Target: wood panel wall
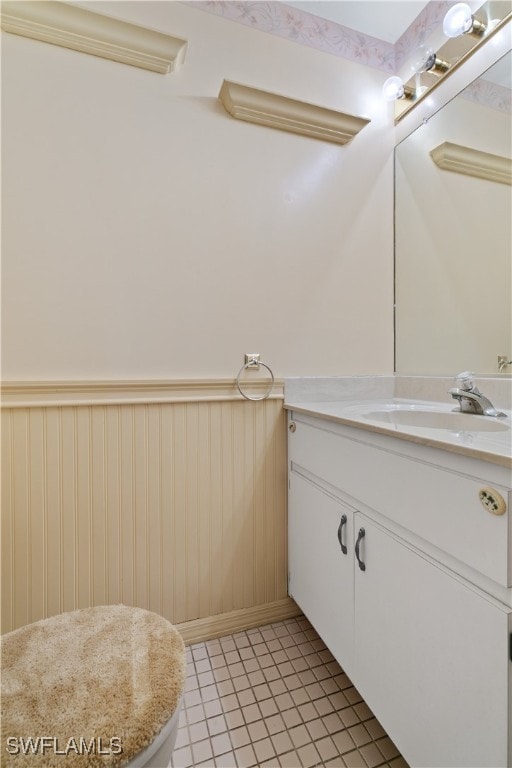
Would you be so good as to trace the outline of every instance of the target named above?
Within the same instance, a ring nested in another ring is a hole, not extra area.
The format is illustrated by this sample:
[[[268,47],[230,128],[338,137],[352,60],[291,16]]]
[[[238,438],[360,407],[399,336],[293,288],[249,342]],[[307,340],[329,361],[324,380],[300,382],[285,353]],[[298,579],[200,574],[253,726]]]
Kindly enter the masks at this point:
[[[254,403],[232,396],[181,397],[171,402],[141,402],[141,392],[135,402],[120,402],[117,395],[70,404],[55,391],[54,402],[37,405],[37,394],[30,403],[5,404],[2,414],[2,632],[68,610],[102,604],[122,603],[154,610],[177,625],[232,614],[243,625],[243,611],[259,606],[252,623],[265,616],[265,605],[276,615],[296,613],[287,598],[286,525],[286,439],[282,396]],[[201,621],[203,635],[216,634]]]

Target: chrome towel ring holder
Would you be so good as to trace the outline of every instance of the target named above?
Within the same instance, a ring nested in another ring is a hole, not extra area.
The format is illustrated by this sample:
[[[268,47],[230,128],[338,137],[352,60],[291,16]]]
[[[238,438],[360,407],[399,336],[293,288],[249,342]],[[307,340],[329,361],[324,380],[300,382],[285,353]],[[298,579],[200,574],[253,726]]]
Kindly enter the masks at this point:
[[[269,366],[259,360],[251,359],[243,365],[238,373],[236,380],[236,384],[239,392],[245,399],[253,401],[261,401],[267,399],[271,394],[274,384],[274,374]],[[253,368],[259,368],[259,366],[263,366],[268,372],[271,378],[270,385],[263,395],[259,396],[251,396],[246,394],[242,389],[240,382],[240,377],[246,369]]]

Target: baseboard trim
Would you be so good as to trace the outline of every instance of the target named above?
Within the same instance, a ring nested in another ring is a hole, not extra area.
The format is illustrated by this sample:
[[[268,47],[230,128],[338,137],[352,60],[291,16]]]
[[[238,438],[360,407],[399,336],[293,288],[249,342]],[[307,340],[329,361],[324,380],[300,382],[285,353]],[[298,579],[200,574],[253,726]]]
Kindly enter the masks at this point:
[[[294,617],[301,614],[301,610],[291,598],[285,598],[280,600],[250,608],[237,610],[205,618],[190,621],[175,625],[182,636],[186,644],[201,642],[266,624]]]

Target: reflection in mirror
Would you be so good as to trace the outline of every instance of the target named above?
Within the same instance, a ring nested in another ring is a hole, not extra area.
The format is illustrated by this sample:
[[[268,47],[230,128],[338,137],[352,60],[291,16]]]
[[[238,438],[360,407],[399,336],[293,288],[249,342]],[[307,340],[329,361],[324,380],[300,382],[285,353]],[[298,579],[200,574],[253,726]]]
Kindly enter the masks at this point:
[[[400,374],[423,375],[450,375],[463,370],[471,370],[481,374],[498,373],[498,355],[512,360],[512,240],[510,166],[512,139],[511,114],[511,57],[510,53],[395,147],[395,368]],[[458,146],[459,170],[439,166],[430,153],[446,143]],[[493,168],[473,175],[469,166],[482,164]],[[504,374],[510,374],[510,367],[502,367]]]

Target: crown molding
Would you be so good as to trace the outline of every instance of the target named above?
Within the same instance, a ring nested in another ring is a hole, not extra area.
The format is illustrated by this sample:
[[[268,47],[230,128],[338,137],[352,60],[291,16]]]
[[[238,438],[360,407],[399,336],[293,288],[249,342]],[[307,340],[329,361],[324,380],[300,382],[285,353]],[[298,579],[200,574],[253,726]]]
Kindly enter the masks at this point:
[[[4,31],[141,68],[162,74],[166,74],[176,69],[183,61],[188,41],[65,3],[52,0],[8,0],[1,3],[1,27]]]
[[[343,145],[349,141],[370,122],[368,119],[354,116],[236,83],[224,80],[218,97],[228,113],[235,118]]]
[[[507,158],[449,142],[445,142],[432,149],[430,154],[435,163],[442,169],[506,184],[512,184],[512,160]]]
[[[2,409],[18,408],[111,405],[199,402],[216,401],[244,401],[237,388],[235,379],[183,379],[171,380],[49,381],[5,382],[1,383],[0,396]],[[255,379],[248,384],[251,394],[260,395],[268,391],[268,379]],[[271,393],[268,399],[284,399],[284,381],[276,379]]]

